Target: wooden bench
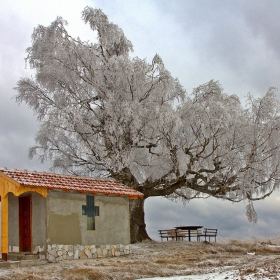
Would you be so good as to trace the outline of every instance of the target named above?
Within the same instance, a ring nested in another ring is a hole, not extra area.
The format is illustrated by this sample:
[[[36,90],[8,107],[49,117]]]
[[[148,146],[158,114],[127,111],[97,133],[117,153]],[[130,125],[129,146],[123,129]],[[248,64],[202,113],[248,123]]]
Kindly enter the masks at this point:
[[[187,230],[173,229],[169,229],[167,230],[158,230],[159,234],[161,238],[161,241],[163,241],[163,239],[169,240],[184,240],[184,238],[190,239],[189,236],[189,231]],[[201,234],[201,231],[197,230],[190,230],[190,237],[192,237],[196,238],[197,242],[199,239],[199,234]]]
[[[190,239],[191,237],[196,238],[196,241],[199,241],[199,235],[201,234],[201,230],[190,230],[190,234],[190,238],[188,234],[187,236],[189,239]]]
[[[199,233],[198,236],[198,241],[200,241],[200,237],[204,237],[205,241],[206,241],[207,236],[210,243],[210,239],[211,237],[215,238],[215,243],[216,241],[217,233],[218,229],[208,228],[204,228],[203,233]]]
[[[181,230],[175,229],[176,233],[176,240],[182,240],[186,237],[187,237],[188,232],[184,230]]]
[[[201,234],[201,230],[182,230],[185,232],[185,236],[183,236],[189,240],[187,241],[191,241],[192,238],[195,238],[197,242],[198,240],[199,242],[199,235]]]
[[[175,229],[170,229],[166,230],[158,230],[159,234],[161,238],[161,241],[163,241],[163,239],[167,239],[168,242],[169,238],[171,240],[176,240],[177,235],[175,234],[177,234]]]

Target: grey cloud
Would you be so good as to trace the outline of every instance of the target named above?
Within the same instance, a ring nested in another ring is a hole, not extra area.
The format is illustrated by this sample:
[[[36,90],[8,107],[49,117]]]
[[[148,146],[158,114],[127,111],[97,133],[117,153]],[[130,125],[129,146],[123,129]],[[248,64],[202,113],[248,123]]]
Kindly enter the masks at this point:
[[[257,224],[249,223],[245,215],[246,211],[245,209],[246,203],[242,202],[233,204],[228,201],[224,201],[213,198],[198,200],[192,200],[185,206],[181,203],[172,202],[164,198],[150,198],[145,201],[145,207],[147,230],[151,237],[156,240],[159,240],[158,230],[173,228],[178,225],[200,225],[206,227],[218,228],[218,236],[224,238],[239,238],[243,239],[247,238],[265,236],[277,236],[279,233],[279,225],[278,202],[279,190],[273,196],[266,200],[255,203],[255,209],[258,215],[258,220]]]
[[[255,36],[263,38],[266,42],[267,47],[273,50],[280,60],[280,32],[279,34],[280,24],[279,18],[280,10],[280,6],[278,1],[250,1],[246,5],[246,9],[244,9],[244,17],[252,31]]]
[[[48,169],[50,163],[42,165],[36,160],[28,160],[28,150],[30,146],[34,144],[34,138],[36,134],[38,123],[30,110],[24,105],[18,106],[15,101],[8,95],[1,95],[0,112],[0,132],[1,130],[0,139],[0,167],[6,167],[11,168],[39,170]],[[15,94],[13,90],[0,86],[0,90],[1,90]]]
[[[279,43],[279,23],[280,6],[272,1],[205,1],[201,2],[193,1],[163,1],[157,1],[158,7],[161,11],[170,17],[182,28],[185,39],[191,46],[199,62],[193,71],[198,75],[205,76],[204,83],[210,79],[218,79],[225,85],[225,89],[231,93],[240,94],[244,95],[250,91],[256,94],[264,94],[270,85],[279,87],[279,78],[280,72],[278,67],[280,54]],[[188,69],[187,64],[184,68]]]

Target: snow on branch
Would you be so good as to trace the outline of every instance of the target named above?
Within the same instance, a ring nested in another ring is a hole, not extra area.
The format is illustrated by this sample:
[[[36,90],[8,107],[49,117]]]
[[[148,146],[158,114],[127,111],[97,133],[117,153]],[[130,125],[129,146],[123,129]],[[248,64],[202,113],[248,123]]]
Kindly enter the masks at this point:
[[[251,201],[264,198],[280,186],[280,107],[275,95],[275,88],[270,88],[263,97],[255,98],[249,94],[247,103],[244,108],[236,95],[227,95],[218,81],[212,80],[194,89],[192,94],[188,95],[178,80],[166,69],[160,56],[156,54],[150,63],[145,59],[128,56],[133,49],[132,44],[117,25],[110,23],[107,17],[101,10],[86,7],[82,13],[82,18],[98,36],[98,43],[84,42],[68,34],[64,27],[66,21],[59,17],[47,27],[39,26],[34,30],[31,46],[27,50],[27,62],[36,72],[35,78],[21,78],[15,89],[19,92],[15,100],[20,103],[24,102],[34,111],[40,122],[40,127],[35,140],[36,144],[30,150],[30,156],[40,155],[41,160],[51,159],[55,168],[60,168],[76,174],[97,172],[114,177],[144,193],[145,197],[162,195],[174,200],[186,201],[203,196],[211,196],[236,202],[242,200]],[[250,201],[247,210],[247,215],[252,222],[256,221],[256,214]]]

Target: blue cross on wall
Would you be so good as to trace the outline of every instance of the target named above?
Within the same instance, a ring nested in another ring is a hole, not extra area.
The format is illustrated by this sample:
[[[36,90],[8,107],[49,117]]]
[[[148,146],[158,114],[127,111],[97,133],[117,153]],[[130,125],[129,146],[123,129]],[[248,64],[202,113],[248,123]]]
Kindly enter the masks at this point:
[[[94,203],[94,196],[86,196],[86,205],[82,205],[82,215],[86,215],[87,217],[87,230],[95,230],[95,216],[99,216],[99,206],[95,206]]]

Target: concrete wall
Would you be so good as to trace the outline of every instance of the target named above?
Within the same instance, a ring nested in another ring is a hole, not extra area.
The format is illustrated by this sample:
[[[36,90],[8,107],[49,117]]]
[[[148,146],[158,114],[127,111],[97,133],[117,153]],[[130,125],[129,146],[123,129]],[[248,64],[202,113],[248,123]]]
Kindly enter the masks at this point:
[[[96,206],[99,206],[99,216],[95,217],[95,231],[86,230],[87,220],[86,216],[81,216],[83,217],[82,230],[82,235],[84,244],[129,244],[130,242],[130,231],[129,208],[129,199],[125,197],[113,197],[105,196],[99,195],[101,196],[95,196],[95,202]],[[92,243],[92,240],[96,240],[96,242]]]
[[[95,206],[99,206],[99,216],[95,217],[95,230],[87,230],[87,216],[82,215],[82,205],[86,205],[86,194],[68,193],[56,191],[48,192],[47,203],[47,207],[49,214],[47,222],[47,240],[48,244],[63,244],[67,245],[78,244],[82,245],[103,244],[130,244],[129,211],[129,200],[125,197],[112,197],[100,195],[95,195]]]
[[[8,242],[9,246],[19,246],[19,212],[18,197],[14,196],[12,193],[8,193],[8,224],[9,222],[8,229]]]
[[[32,247],[33,249],[37,246],[43,247],[43,245],[46,251],[46,202],[46,198],[37,193],[32,193]]]
[[[46,200],[42,195],[35,193],[26,193],[22,195],[31,195],[31,201],[32,209],[31,211],[32,215],[31,219],[32,225],[32,250],[37,246],[41,246],[41,249],[44,245],[46,250]],[[8,220],[9,226],[8,230],[9,238],[8,236],[9,242],[10,251],[19,250],[14,248],[19,246],[19,207],[18,198],[11,193],[9,193],[8,196],[9,203],[8,212]]]
[[[69,193],[57,191],[49,191],[47,199],[36,193],[25,193],[24,195],[30,194],[32,198],[32,249],[38,246],[46,248],[47,244],[59,244],[72,245],[77,244],[81,245],[108,244],[130,244],[129,207],[129,199],[126,197],[118,197],[99,195],[95,196],[95,206],[99,206],[99,216],[95,216],[95,230],[87,230],[87,216],[82,214],[82,206],[86,204],[86,194]],[[18,198],[9,192],[9,217],[9,241],[10,251],[19,246],[19,213]]]

